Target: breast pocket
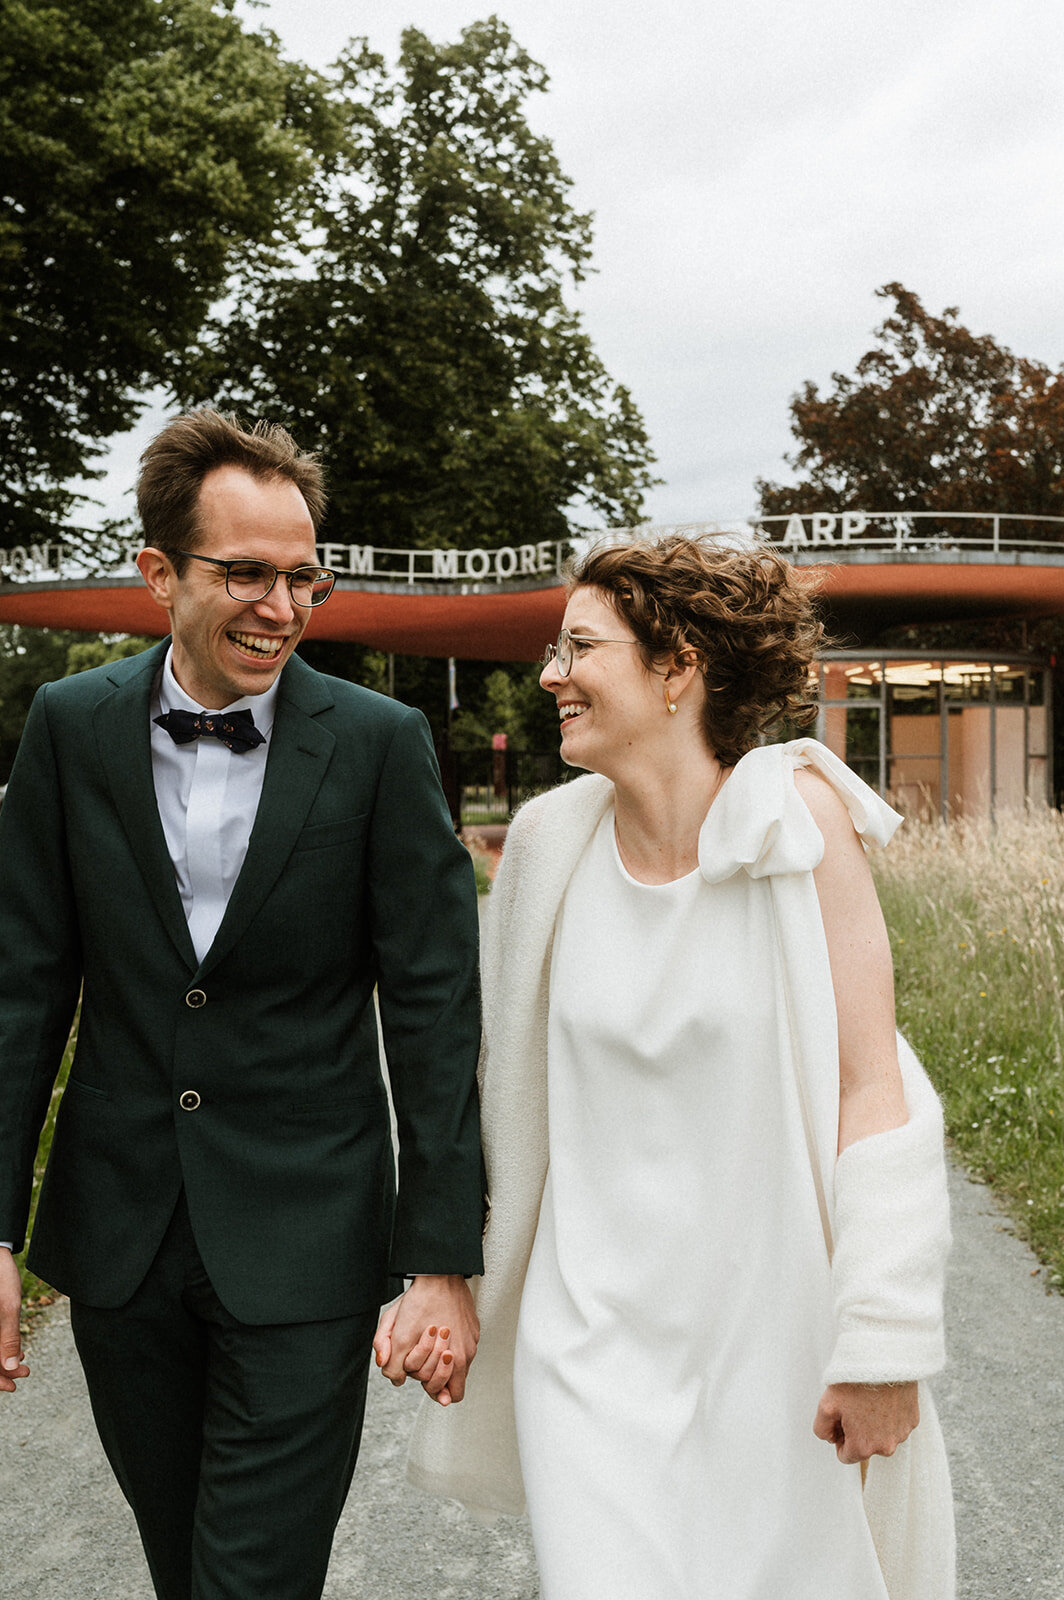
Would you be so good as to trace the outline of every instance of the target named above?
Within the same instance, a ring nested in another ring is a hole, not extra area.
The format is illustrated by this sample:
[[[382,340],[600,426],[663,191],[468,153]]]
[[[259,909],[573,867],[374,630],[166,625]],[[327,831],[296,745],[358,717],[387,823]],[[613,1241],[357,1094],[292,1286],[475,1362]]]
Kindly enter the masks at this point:
[[[299,853],[351,845],[360,843],[365,834],[368,822],[368,813],[353,817],[309,826],[303,830],[294,849]]]

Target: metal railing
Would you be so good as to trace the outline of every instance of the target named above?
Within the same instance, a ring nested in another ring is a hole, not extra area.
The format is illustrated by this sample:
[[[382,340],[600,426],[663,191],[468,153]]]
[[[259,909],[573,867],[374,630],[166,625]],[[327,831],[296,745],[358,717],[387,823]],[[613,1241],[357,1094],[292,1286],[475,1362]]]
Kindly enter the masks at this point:
[[[716,521],[642,525],[573,535],[569,538],[469,549],[404,549],[327,541],[318,545],[318,558],[343,580],[359,580],[389,584],[471,586],[558,581],[569,559],[598,544],[616,544],[673,533],[744,543],[760,538],[786,553],[834,552],[862,548],[915,551],[1064,552],[1064,517],[1021,513],[895,510],[889,511],[792,512],[728,523]],[[57,542],[0,548],[0,581],[20,584],[65,581],[97,582],[136,576],[133,560],[140,545],[129,543],[114,562],[94,565],[85,550]]]
[[[889,548],[896,550],[985,550],[995,553],[1021,551],[1064,552],[1064,517],[1021,513],[938,511],[880,511],[849,510],[841,512],[797,512],[762,517],[752,521],[751,527],[785,550],[858,547]],[[1023,537],[1012,530],[1033,525],[1050,533],[1051,537]],[[972,525],[982,525],[984,533],[963,532]]]

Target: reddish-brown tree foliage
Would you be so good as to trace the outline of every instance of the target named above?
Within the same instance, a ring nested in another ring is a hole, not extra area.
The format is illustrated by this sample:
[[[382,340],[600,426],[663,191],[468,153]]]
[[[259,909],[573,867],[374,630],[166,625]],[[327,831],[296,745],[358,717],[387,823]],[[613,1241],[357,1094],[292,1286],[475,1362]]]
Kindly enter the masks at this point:
[[[893,309],[874,334],[876,344],[859,360],[853,377],[835,371],[830,394],[808,381],[791,402],[791,428],[799,448],[786,459],[798,478],[791,486],[758,479],[762,514],[862,507],[867,510],[992,511],[1064,516],[1064,373],[1015,355],[988,335],[976,336],[959,322],[957,307],[932,316],[914,293],[895,281],[877,290],[879,297],[893,301]]]

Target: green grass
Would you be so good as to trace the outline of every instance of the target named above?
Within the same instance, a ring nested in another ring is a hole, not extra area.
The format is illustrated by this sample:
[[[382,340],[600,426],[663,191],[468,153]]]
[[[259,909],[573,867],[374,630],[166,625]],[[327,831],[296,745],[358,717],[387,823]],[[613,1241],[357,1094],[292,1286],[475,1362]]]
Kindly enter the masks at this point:
[[[967,1170],[992,1185],[1012,1219],[1046,1266],[1048,1283],[1060,1289],[1064,1280],[1064,817],[1051,810],[1001,817],[997,824],[906,824],[886,852],[873,854],[872,863],[894,950],[899,1025],[921,1057],[944,1102],[948,1131]]]
[[[30,1231],[35,1217],[40,1185],[51,1146],[56,1116],[62,1091],[67,1079],[77,1037],[77,1021],[74,1025],[52,1093],[48,1112],[39,1144],[35,1167],[30,1216]],[[24,1253],[17,1258],[22,1278],[24,1315],[30,1318],[45,1305],[55,1299],[55,1292],[25,1267]]]

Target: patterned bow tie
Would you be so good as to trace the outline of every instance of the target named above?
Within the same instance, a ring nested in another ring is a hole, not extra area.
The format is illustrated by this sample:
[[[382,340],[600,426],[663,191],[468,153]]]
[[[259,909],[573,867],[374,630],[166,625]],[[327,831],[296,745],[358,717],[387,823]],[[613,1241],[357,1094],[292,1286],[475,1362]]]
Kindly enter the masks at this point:
[[[157,717],[154,722],[169,733],[176,744],[184,744],[201,737],[215,737],[235,753],[241,754],[265,742],[265,735],[255,727],[252,712],[246,709],[225,713],[205,713],[195,714],[177,708]]]

